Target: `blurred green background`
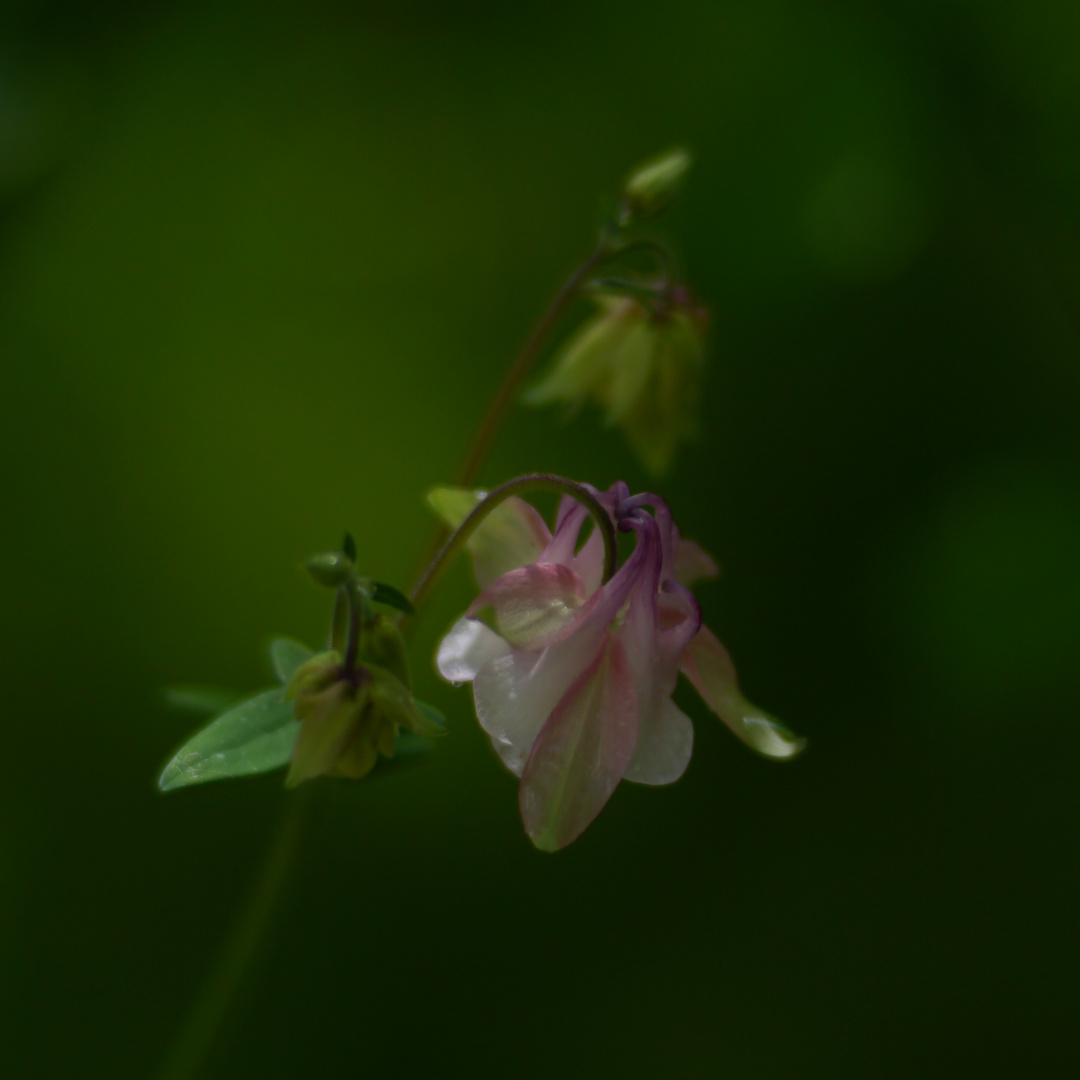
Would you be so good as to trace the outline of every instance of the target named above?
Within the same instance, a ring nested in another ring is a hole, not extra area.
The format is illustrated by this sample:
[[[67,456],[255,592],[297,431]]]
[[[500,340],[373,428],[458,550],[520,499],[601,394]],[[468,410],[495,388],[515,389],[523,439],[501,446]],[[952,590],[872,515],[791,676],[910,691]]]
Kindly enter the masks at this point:
[[[441,684],[426,658],[471,591],[464,566],[451,574],[416,628],[418,689],[448,713],[453,732],[423,766],[382,782],[328,784],[268,947],[202,1076],[336,1076],[841,1078],[1066,1075],[1075,1055],[1080,568],[1080,7],[1054,0],[566,2],[155,4],[8,1],[0,14],[0,360],[3,374],[4,782],[0,790],[0,1053],[5,1077],[151,1076],[241,907],[286,802],[279,775],[159,796],[153,781],[194,721],[164,709],[159,688],[177,680],[264,686],[263,644],[274,631],[320,642],[327,600],[299,571],[301,558],[355,532],[365,573],[405,585],[431,526],[421,494],[453,476],[488,396],[545,302],[592,241],[602,202],[632,163],[681,141],[698,156],[686,193],[664,222],[714,315],[704,437],[661,487],[684,529],[719,557],[726,575],[699,590],[707,621],[731,647],[748,694],[812,740],[804,759],[783,767],[752,756],[681,689],[678,699],[698,722],[696,754],[683,781],[663,790],[624,784],[584,838],[554,858],[534,853],[519,827],[514,786],[475,724],[468,692]],[[651,487],[619,439],[585,416],[568,426],[520,409],[497,441],[484,482],[536,470]]]

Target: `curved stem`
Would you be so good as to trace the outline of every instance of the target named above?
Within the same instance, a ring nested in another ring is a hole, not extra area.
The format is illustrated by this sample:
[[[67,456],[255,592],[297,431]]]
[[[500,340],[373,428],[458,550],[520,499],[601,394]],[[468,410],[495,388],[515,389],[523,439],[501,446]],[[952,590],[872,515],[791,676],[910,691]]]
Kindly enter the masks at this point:
[[[298,843],[306,818],[310,795],[305,787],[291,796],[277,831],[269,846],[258,878],[251,890],[247,903],[185,1023],[156,1075],[156,1080],[186,1080],[197,1075],[273,919],[285,883],[298,850]]]
[[[596,247],[565,283],[545,311],[508,371],[490,403],[456,481],[458,486],[469,487],[474,483],[480,467],[506,412],[512,404],[521,385],[528,374],[539,349],[561,316],[575,297],[589,274],[612,254],[612,228],[606,227],[601,233]]]
[[[680,280],[678,260],[673,250],[664,242],[654,237],[643,237],[630,240],[610,252],[610,258],[618,258],[641,250],[652,255],[660,265],[661,274],[660,287],[661,291],[665,291]]]
[[[415,585],[409,598],[416,607],[452,560],[463,548],[478,527],[495,508],[508,498],[528,490],[545,490],[571,496],[588,510],[603,538],[605,553],[603,583],[609,581],[617,568],[618,556],[617,539],[614,526],[608,513],[590,489],[578,483],[556,475],[539,473],[524,476],[507,482],[492,490],[466,517],[441,547]]]

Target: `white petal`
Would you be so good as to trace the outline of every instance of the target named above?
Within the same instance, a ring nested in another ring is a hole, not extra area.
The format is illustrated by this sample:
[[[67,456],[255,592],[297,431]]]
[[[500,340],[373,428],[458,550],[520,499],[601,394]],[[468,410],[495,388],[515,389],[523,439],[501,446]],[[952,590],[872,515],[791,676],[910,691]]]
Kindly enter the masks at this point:
[[[493,745],[506,766],[517,775],[521,775],[533,743],[550,714],[573,682],[596,658],[597,636],[591,635],[588,641],[576,636],[539,652],[515,652],[494,659],[479,671],[473,683],[476,712],[482,728],[491,736]]]
[[[439,644],[436,660],[437,668],[444,678],[454,683],[472,681],[480,669],[491,660],[507,654],[511,647],[502,637],[478,620],[469,618],[460,618]]]
[[[667,697],[651,715],[639,715],[637,745],[624,778],[642,784],[658,785],[669,784],[679,779],[687,767],[693,749],[693,729],[691,720]]]

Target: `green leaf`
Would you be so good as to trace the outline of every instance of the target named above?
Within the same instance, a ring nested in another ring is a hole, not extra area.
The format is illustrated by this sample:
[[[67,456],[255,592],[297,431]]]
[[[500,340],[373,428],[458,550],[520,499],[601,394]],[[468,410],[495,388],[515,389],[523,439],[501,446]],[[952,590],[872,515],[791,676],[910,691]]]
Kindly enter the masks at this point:
[[[431,705],[418,699],[414,698],[414,702],[419,711],[430,721],[444,728],[446,727],[446,718],[440,711]]]
[[[245,696],[235,691],[219,687],[200,685],[177,685],[164,688],[163,692],[166,703],[171,708],[212,716],[220,714],[238,703]]]
[[[350,560],[355,563],[357,559],[357,550],[355,540],[350,532],[345,532],[341,550]]]
[[[415,766],[423,761],[433,748],[434,744],[431,739],[403,730],[396,741],[393,759],[380,756],[374,769],[369,775],[369,779],[377,779]]]
[[[286,685],[291,681],[293,675],[298,667],[314,655],[313,651],[305,645],[288,637],[276,637],[269,643],[269,654],[274,671],[279,680]]]
[[[414,607],[405,595],[392,586],[377,582],[371,582],[373,600],[401,611],[408,615],[414,614]]]
[[[395,755],[393,760],[406,759],[412,757],[429,753],[435,745],[432,740],[408,731],[401,731],[395,744]]]
[[[289,762],[300,725],[295,719],[291,703],[285,701],[281,687],[261,693],[224,713],[186,742],[166,766],[158,782],[160,790],[166,791],[215,780],[254,775],[282,767]]]

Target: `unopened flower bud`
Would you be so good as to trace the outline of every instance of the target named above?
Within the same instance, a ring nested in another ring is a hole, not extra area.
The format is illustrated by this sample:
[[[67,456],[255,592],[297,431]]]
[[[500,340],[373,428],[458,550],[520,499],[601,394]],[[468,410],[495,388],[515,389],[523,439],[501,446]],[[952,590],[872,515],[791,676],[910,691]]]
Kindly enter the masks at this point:
[[[305,560],[304,565],[313,578],[321,585],[331,588],[339,586],[345,583],[355,570],[352,560],[343,552],[332,552],[314,556]]]
[[[677,193],[692,162],[691,156],[683,148],[676,148],[644,163],[631,172],[624,185],[622,196],[623,225],[633,220],[645,220],[655,216],[664,210]]]
[[[346,672],[339,653],[329,652],[314,657],[298,668],[286,691],[286,698],[293,701],[295,714],[301,724],[286,781],[288,788],[323,774],[358,779],[372,770],[379,756],[392,757],[400,727],[425,736],[443,735],[444,729],[428,717],[417,706],[405,684],[388,669],[370,662]]]
[[[406,649],[403,637],[394,620],[384,614],[377,614],[365,628],[361,661],[374,663],[388,670],[407,688],[410,684],[408,670]]]

